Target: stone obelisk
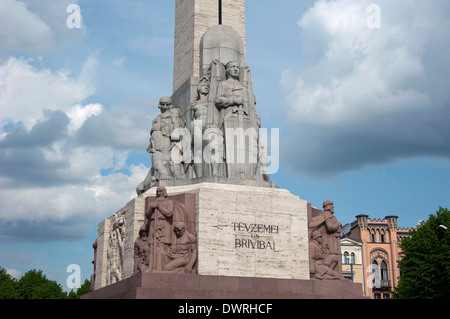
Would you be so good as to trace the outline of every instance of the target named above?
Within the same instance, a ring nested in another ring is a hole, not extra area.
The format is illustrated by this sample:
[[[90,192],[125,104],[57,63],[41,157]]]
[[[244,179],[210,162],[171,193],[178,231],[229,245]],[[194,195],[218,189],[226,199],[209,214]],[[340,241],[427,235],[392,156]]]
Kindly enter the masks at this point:
[[[340,225],[333,216],[335,206],[327,204],[327,212],[320,211],[287,190],[276,187],[264,170],[266,166],[259,131],[262,122],[256,111],[250,67],[246,65],[245,33],[245,0],[176,0],[173,95],[161,97],[159,107],[161,112],[152,123],[148,152],[152,154],[152,166],[147,177],[137,188],[138,196],[109,218],[99,224],[98,237],[95,243],[95,261],[92,292],[87,298],[245,298],[324,297],[337,290],[341,295],[354,296],[362,290],[340,280],[338,248],[334,241],[340,233]],[[204,162],[188,157],[176,162],[176,152],[189,153],[192,147],[196,153],[196,144],[203,153]],[[322,249],[321,242],[334,248],[331,255]],[[206,161],[205,153],[221,161]],[[210,147],[214,141],[221,141],[222,147]],[[235,156],[242,159],[252,158],[255,162],[234,160]],[[309,246],[313,247],[315,253],[312,261]],[[322,279],[339,279],[332,284]],[[187,132],[183,137],[173,132]],[[200,144],[194,142],[200,136]],[[318,279],[313,284],[310,278]],[[311,246],[311,236],[315,240]]]
[[[245,0],[176,0],[175,21],[174,63],[173,90],[174,94],[186,81],[190,81],[191,77],[200,77],[200,46],[201,38],[209,28],[219,24],[230,26],[240,34],[245,47]]]

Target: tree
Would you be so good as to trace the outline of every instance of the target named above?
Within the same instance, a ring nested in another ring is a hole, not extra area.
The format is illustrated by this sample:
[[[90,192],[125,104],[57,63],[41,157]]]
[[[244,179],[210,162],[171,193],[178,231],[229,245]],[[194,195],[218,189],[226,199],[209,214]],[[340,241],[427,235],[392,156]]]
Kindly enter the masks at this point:
[[[46,276],[42,274],[42,270],[36,270],[34,269],[29,271],[23,276],[19,280],[17,284],[17,290],[20,298],[25,299],[62,299],[66,298],[66,293],[62,289],[61,285],[60,285],[55,281],[48,280]]]
[[[87,278],[78,290],[75,292],[72,290],[70,291],[68,295],[68,299],[80,299],[80,297],[88,293],[89,293],[90,289],[91,283]]]
[[[393,293],[393,297],[399,299],[446,299],[450,298],[450,213],[448,209],[440,207],[435,216],[431,214],[426,222],[422,222],[416,229],[412,231],[410,238],[404,238],[400,246],[405,255],[403,259],[399,261],[399,266],[402,272],[398,284]]]
[[[17,292],[16,285],[17,287],[17,282],[13,277],[8,274],[7,273],[5,269],[1,268],[0,269],[0,299],[17,299],[19,298],[19,294]]]

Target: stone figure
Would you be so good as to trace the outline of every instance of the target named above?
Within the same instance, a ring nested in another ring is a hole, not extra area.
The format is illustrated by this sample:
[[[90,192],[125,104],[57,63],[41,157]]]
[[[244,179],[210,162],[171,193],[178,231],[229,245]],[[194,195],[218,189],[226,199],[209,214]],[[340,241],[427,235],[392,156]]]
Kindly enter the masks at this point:
[[[147,232],[145,225],[142,225],[139,232],[139,236],[136,240],[134,244],[134,274],[141,273],[145,272],[149,267],[150,255],[150,248],[148,239]]]
[[[196,237],[194,229],[194,223],[190,221],[195,221],[195,200],[193,203],[191,194],[177,195],[173,197],[179,201],[168,198],[167,189],[163,186],[159,186],[156,190],[156,198],[150,197],[146,199],[145,219],[143,225],[140,230],[140,237],[136,239],[135,244],[134,274],[141,272],[166,271],[190,273],[197,259],[197,254]],[[189,213],[185,206],[179,202],[181,200],[191,208]],[[190,198],[187,203],[186,198]]]
[[[225,74],[226,78],[218,83],[215,101],[215,106],[219,111],[218,126],[222,133],[224,138],[225,147],[224,149],[225,173],[221,173],[227,177],[242,179],[256,179],[255,175],[258,156],[258,145],[259,129],[256,117],[255,104],[255,97],[252,91],[249,68],[247,67],[241,68],[238,62],[234,61],[229,61],[225,67]],[[248,145],[245,137],[248,136]]]
[[[184,179],[184,172],[181,164],[173,162],[171,156],[173,147],[180,141],[180,137],[173,134],[175,129],[179,129],[185,126],[183,115],[179,108],[173,107],[172,102],[170,97],[165,96],[160,99],[158,107],[161,112],[155,119],[152,124],[149,144],[147,148],[147,152],[152,154],[152,166],[143,182],[138,185],[136,190],[138,195],[142,194],[156,184],[159,180]]]
[[[162,256],[166,255],[174,240],[174,230],[173,226],[174,222],[187,222],[189,219],[184,209],[179,204],[168,198],[167,192],[165,186],[159,186],[156,191],[157,195],[156,200],[149,203],[149,206],[145,214],[146,220],[146,228],[148,231],[150,250],[150,262],[149,264],[150,270],[163,270],[164,261]]]
[[[338,258],[337,256],[324,253],[322,246],[323,238],[323,234],[318,230],[312,231],[312,234],[309,243],[310,265],[310,272],[314,274],[314,279],[323,280],[337,280],[341,279],[341,275],[336,272],[335,270],[338,263]]]
[[[92,261],[93,267],[93,273],[90,278],[90,283],[91,283],[89,292],[91,292],[95,290],[96,269],[97,256],[98,238],[95,238],[97,239],[93,242],[92,246],[94,250],[94,260]]]
[[[334,204],[331,200],[327,200],[323,202],[324,214],[324,224],[327,234],[329,235],[327,244],[328,252],[339,257],[341,253],[340,246],[340,239],[342,227],[341,223],[337,221],[336,217],[334,215]]]
[[[241,184],[243,180],[259,181],[261,186],[272,186],[267,168],[267,157],[264,150],[265,146],[261,140],[259,132],[261,125],[261,121],[255,109],[256,99],[253,91],[250,68],[246,66],[241,66],[239,62],[233,61],[224,64],[217,59],[213,59],[208,70],[198,83],[196,96],[188,107],[184,108],[186,119],[180,109],[172,105],[171,97],[162,97],[159,104],[161,112],[153,122],[150,134],[150,141],[147,151],[152,154],[152,166],[143,182],[137,186],[136,191],[139,196],[154,186],[161,185],[186,185],[185,179],[197,179],[197,181],[236,183]]]
[[[116,283],[122,279],[123,269],[124,244],[125,222],[124,213],[115,213],[111,222],[111,226],[109,242],[109,248],[107,254],[108,261],[107,270],[107,278],[108,284]]]
[[[150,257],[151,259],[150,268],[160,270],[161,268],[160,251],[168,251],[169,248],[172,242],[173,227],[172,229],[174,209],[174,201],[166,198],[168,197],[167,192],[164,186],[159,186],[156,191],[157,196],[156,200],[150,203],[150,207],[146,212],[146,217],[148,221],[148,229],[150,248]]]
[[[176,238],[169,249],[166,256],[167,256],[168,261],[163,267],[165,271],[174,272],[192,273],[193,267],[197,260],[197,241],[196,236],[192,234],[186,230],[187,226],[185,222],[175,222],[174,225],[174,231],[176,235]]]
[[[165,96],[160,99],[159,106],[161,113],[153,122],[150,134],[151,136],[147,152],[152,153],[152,166],[154,169],[156,180],[178,179],[182,179],[182,172],[180,164],[175,164],[171,159],[171,152],[173,147],[179,140],[179,138],[172,135],[172,132],[176,129],[184,126],[181,110],[173,107],[170,97]]]
[[[330,276],[334,275],[337,277],[331,279],[338,279],[343,280],[340,258],[341,251],[340,244],[340,239],[342,224],[338,222],[334,214],[334,205],[332,201],[326,199],[323,203],[324,211],[317,211],[315,215],[309,221],[310,242],[314,242],[313,245],[314,250],[310,252],[310,259],[317,258],[319,255],[317,245],[319,242],[321,253],[320,263],[322,268],[319,273],[313,274],[313,268],[311,271],[315,279],[330,279]],[[326,266],[330,268],[325,277],[322,270]]]
[[[207,121],[208,105],[208,97],[210,89],[210,85],[209,81],[207,77],[203,77],[199,84],[197,91],[197,96],[191,104],[190,108],[192,113],[191,117],[193,124],[191,127],[191,132],[193,147],[193,164],[195,175],[198,178],[203,177],[203,173],[205,164],[203,158],[203,150],[205,146],[205,142],[203,139],[203,135],[205,131]]]

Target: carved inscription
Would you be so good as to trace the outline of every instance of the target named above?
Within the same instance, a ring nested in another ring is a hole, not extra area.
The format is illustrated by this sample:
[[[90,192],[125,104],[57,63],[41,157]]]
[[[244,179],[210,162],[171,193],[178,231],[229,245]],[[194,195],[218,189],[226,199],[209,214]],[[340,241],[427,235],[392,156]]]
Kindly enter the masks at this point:
[[[232,222],[233,230],[238,233],[240,237],[235,238],[235,248],[259,249],[264,250],[264,249],[275,250],[276,248],[275,240],[273,239],[273,235],[279,234],[279,227],[276,225],[254,224],[249,224],[242,222]],[[243,237],[247,235],[246,239]]]

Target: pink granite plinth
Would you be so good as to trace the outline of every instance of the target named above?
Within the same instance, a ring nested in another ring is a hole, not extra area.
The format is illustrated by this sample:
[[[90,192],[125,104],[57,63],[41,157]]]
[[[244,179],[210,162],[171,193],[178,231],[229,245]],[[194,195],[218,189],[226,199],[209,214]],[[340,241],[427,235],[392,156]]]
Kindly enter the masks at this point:
[[[213,276],[160,273],[139,274],[112,285],[94,291],[82,297],[82,299],[359,299],[363,298],[361,284],[353,283],[349,281],[332,281],[262,278],[227,276]]]

